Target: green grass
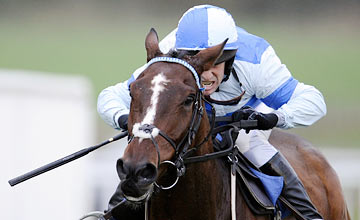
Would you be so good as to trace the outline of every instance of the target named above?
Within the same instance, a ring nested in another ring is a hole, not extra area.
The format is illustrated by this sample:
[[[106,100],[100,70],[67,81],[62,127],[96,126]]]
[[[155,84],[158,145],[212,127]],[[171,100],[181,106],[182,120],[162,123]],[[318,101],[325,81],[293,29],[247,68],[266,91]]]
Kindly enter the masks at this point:
[[[18,68],[70,74],[78,74],[88,76],[92,81],[95,87],[95,92],[98,93],[102,88],[127,78],[131,73],[135,69],[145,61],[145,52],[141,43],[143,36],[132,32],[123,33],[114,31],[108,32],[101,30],[91,30],[87,29],[78,31],[73,29],[67,30],[60,30],[52,29],[48,32],[25,27],[20,29],[6,28],[2,27],[0,30],[0,67],[5,68]]]
[[[124,25],[103,27],[94,25],[71,27],[66,26],[56,27],[36,25],[23,25],[7,23],[0,23],[0,68],[26,69],[68,74],[77,74],[87,76],[93,83],[95,97],[104,88],[128,78],[134,70],[145,62],[144,38],[151,26],[145,24],[131,28]],[[358,84],[360,80],[360,68],[358,62],[360,55],[359,35],[352,35],[341,32],[333,34],[309,29],[301,31],[291,27],[269,27],[255,26],[247,30],[253,33],[262,36],[270,42],[277,52],[279,56],[298,80],[315,86],[322,92],[328,104],[328,116],[312,127],[305,129],[298,129],[297,132],[314,142],[323,145],[339,145],[358,146],[359,141],[360,119],[357,113],[360,109],[360,90]],[[161,39],[171,29],[166,26],[158,30]]]

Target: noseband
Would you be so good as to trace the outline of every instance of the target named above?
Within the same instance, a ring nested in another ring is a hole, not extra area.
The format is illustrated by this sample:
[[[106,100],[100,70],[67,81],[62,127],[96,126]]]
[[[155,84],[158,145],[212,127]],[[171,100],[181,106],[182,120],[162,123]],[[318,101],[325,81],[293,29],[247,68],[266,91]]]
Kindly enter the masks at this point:
[[[200,126],[201,120],[204,113],[204,109],[202,105],[202,100],[206,101],[203,97],[202,91],[205,90],[201,86],[199,75],[196,71],[190,64],[183,60],[177,58],[167,57],[156,57],[148,62],[147,67],[154,63],[159,62],[164,62],[177,63],[184,66],[192,73],[197,85],[199,89],[197,91],[192,114],[192,118],[187,132],[178,144],[177,144],[165,133],[152,124],[142,124],[138,129],[149,135],[151,140],[155,147],[157,152],[158,162],[158,169],[161,164],[169,164],[177,168],[177,178],[174,184],[168,187],[161,186],[156,183],[155,184],[158,188],[163,189],[168,189],[172,188],[176,184],[179,177],[185,175],[185,165],[184,160],[188,157],[209,139],[214,123],[212,123],[211,128],[207,135],[201,143],[193,148],[189,149],[195,137]],[[175,151],[175,155],[173,161],[166,161],[160,162],[160,151],[159,146],[154,137],[153,133],[155,130],[162,137],[172,146]],[[129,143],[137,136],[133,135],[129,138]],[[212,108],[213,119],[215,116],[215,111],[213,107]]]

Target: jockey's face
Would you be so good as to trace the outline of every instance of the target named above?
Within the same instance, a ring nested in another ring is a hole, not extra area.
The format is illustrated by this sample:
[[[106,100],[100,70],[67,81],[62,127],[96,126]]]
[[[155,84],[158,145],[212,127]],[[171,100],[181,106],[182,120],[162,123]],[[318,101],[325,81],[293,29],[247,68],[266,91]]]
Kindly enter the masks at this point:
[[[209,95],[216,91],[223,79],[224,78],[224,74],[225,62],[223,62],[219,64],[206,71],[204,71],[201,75],[202,83],[205,88],[204,95]]]

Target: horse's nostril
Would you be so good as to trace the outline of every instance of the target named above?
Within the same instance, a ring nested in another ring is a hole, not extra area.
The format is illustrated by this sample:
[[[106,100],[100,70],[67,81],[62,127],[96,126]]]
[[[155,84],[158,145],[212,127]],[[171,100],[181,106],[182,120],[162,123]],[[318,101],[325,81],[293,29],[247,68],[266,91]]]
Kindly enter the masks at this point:
[[[118,175],[120,179],[124,179],[129,173],[129,170],[122,159],[118,159],[116,167]]]
[[[150,184],[156,179],[157,175],[157,168],[151,163],[138,164],[135,166],[131,166],[125,162],[124,163],[123,159],[118,159],[117,164],[116,166],[118,175],[121,181],[129,178],[133,178],[134,181],[139,181],[140,184]]]
[[[147,163],[143,166],[139,167],[139,169],[137,171],[137,175],[139,179],[139,181],[149,182],[149,183],[154,181],[157,175],[157,171],[156,167],[152,164],[151,163]]]

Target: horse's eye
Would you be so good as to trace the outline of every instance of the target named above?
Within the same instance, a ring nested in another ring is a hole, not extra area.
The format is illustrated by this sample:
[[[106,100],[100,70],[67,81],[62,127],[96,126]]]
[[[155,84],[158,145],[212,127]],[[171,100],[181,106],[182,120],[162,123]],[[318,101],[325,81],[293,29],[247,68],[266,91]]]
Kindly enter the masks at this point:
[[[184,105],[187,106],[191,105],[195,100],[195,96],[196,95],[192,94],[188,96],[184,102]]]

